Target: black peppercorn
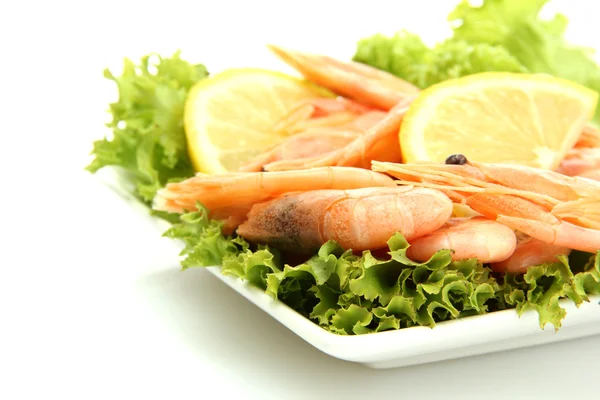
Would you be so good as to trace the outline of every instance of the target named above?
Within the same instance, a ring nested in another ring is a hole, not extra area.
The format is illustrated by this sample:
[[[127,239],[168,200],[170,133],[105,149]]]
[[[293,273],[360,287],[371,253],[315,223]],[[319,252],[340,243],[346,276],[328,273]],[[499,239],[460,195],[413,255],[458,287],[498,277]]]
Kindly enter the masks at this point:
[[[450,156],[445,160],[445,164],[449,164],[460,165],[466,164],[468,161],[466,157],[462,154],[454,154]]]

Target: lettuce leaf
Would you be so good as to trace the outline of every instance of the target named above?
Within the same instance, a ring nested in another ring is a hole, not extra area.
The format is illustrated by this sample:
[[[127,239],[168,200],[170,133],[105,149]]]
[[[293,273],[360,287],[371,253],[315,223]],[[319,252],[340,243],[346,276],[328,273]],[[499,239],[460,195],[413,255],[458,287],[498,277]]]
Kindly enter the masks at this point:
[[[576,258],[582,257],[575,252],[570,259],[559,255],[557,262],[530,267],[524,275],[506,275],[506,281],[503,287],[503,299],[507,307],[515,306],[520,316],[527,310],[532,309],[538,312],[540,327],[543,329],[547,323],[552,324],[556,329],[560,328],[562,319],[566,316],[566,311],[559,305],[559,300],[566,298],[571,299],[577,306],[589,300],[589,295],[600,294],[600,251],[595,256],[586,254],[587,260],[579,272],[574,274],[573,271],[578,269]]]
[[[594,58],[594,50],[567,42],[564,35],[569,20],[560,13],[548,20],[541,19],[540,12],[549,0],[484,0],[482,6],[474,6],[463,0],[447,17],[453,28],[453,37],[431,48],[427,47],[416,34],[402,31],[392,37],[375,35],[358,42],[353,60],[393,73],[423,89],[444,80],[489,71],[536,73],[544,73],[571,80],[600,92],[600,68]],[[600,107],[596,110],[595,123],[600,122]]]
[[[287,255],[267,246],[253,246],[240,237],[226,236],[221,233],[221,223],[209,219],[207,209],[198,203],[198,211],[180,215],[180,221],[165,232],[165,236],[184,241],[182,268],[222,265],[221,273],[245,280],[285,303],[326,330],[341,335],[355,335],[416,326],[434,327],[439,322],[513,308],[521,315],[529,309],[539,313],[539,321],[542,328],[549,323],[558,329],[566,313],[559,300],[568,299],[578,304],[589,300],[589,295],[600,294],[600,256],[575,252],[569,258],[563,257],[556,262],[533,267],[523,275],[510,275],[498,280],[487,266],[474,259],[452,261],[450,250],[441,250],[425,263],[413,262],[406,254],[409,244],[399,232],[389,239],[387,256],[375,256],[370,250],[358,255],[332,241],[325,243],[315,255],[299,263],[286,263]]]
[[[427,47],[418,36],[404,30],[391,37],[378,34],[359,41],[353,60],[390,72],[420,88],[426,88],[434,84],[447,80],[482,72],[494,71],[517,72],[529,72],[524,66],[503,47],[486,44],[472,44],[463,40],[447,40],[431,48]]]
[[[135,194],[143,203],[150,204],[157,190],[168,182],[180,180],[190,177],[194,172],[188,155],[183,125],[183,108],[188,91],[193,84],[209,74],[202,64],[192,64],[180,59],[180,53],[176,52],[172,57],[166,58],[153,54],[144,56],[137,66],[130,60],[125,58],[122,76],[116,77],[107,68],[103,75],[108,79],[114,81],[118,89],[118,101],[110,105],[112,120],[107,125],[112,131],[112,138],[107,137],[94,143],[92,154],[95,159],[85,168],[93,173],[106,166],[115,166],[125,169],[135,186]]]

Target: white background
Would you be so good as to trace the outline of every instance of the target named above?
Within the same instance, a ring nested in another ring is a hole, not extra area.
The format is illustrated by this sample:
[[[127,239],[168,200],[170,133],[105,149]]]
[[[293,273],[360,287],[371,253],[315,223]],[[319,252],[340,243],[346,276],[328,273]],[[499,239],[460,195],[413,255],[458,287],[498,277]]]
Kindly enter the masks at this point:
[[[449,33],[444,17],[454,7],[454,1],[245,1],[145,1],[3,2],[0,6],[0,206],[3,212],[0,264],[0,398],[146,398],[220,398],[229,393],[241,399],[368,398],[402,397],[407,398],[569,398],[576,394],[597,397],[596,377],[600,358],[600,337],[403,369],[371,370],[321,354],[201,269],[179,272],[177,248],[161,235],[155,223],[131,211],[116,194],[81,169],[87,164],[92,140],[104,135],[105,110],[115,95],[113,84],[102,78],[102,69],[107,66],[117,72],[124,56],[135,59],[151,50],[167,55],[180,48],[188,60],[205,63],[212,73],[230,67],[251,66],[287,69],[266,51],[263,44],[272,43],[349,59],[357,39],[377,32],[390,33],[402,28],[420,33],[430,43]],[[569,38],[594,47],[598,32],[597,14],[593,1],[555,1],[553,5],[570,16]]]

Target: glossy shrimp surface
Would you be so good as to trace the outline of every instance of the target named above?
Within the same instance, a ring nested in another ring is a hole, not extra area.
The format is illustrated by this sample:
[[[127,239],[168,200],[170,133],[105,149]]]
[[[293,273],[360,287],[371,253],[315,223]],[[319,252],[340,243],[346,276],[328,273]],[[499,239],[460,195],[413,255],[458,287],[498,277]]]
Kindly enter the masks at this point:
[[[517,165],[499,164],[469,163],[462,165],[430,164],[398,164],[374,162],[373,169],[399,178],[398,184],[415,185],[440,189],[455,201],[464,203],[486,217],[497,221],[543,242],[582,251],[595,252],[600,248],[600,182],[582,178],[568,176],[555,172]]]
[[[517,243],[514,231],[510,228],[495,221],[480,217],[471,218],[451,218],[441,228],[411,242],[407,254],[412,259],[422,262],[429,260],[436,252],[445,249],[452,250],[451,256],[453,260],[461,260],[471,258],[476,258],[480,261],[486,263],[499,262],[507,259],[514,253]]]
[[[255,204],[251,209],[245,222],[239,226],[237,233],[248,240],[255,242],[269,244],[281,249],[299,252],[312,251],[329,240],[335,240],[344,248],[356,251],[382,248],[393,234],[400,231],[408,241],[434,231],[443,225],[452,214],[452,201],[440,191],[424,188],[400,187],[373,187],[349,190],[315,190],[306,192],[286,194],[266,202]]]

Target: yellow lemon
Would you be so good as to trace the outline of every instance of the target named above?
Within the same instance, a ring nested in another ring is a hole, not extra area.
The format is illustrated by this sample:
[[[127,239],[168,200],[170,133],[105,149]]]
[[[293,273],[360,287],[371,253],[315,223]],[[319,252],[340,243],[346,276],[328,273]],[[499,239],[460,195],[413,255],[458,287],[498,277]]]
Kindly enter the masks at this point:
[[[411,106],[403,122],[400,132],[401,151],[405,163],[424,161],[443,162],[451,154],[462,153],[471,161],[494,163],[513,163],[554,170],[577,141],[585,124],[592,119],[598,100],[598,94],[594,91],[570,81],[543,75],[486,72],[444,82],[430,87],[423,91]]]
[[[200,81],[191,89],[186,100],[184,115],[184,125],[190,158],[196,171],[212,174],[236,171],[241,166],[257,155],[280,142],[285,137],[273,131],[273,126],[294,108],[300,101],[317,97],[331,97],[331,93],[309,82],[277,72],[258,69],[231,69]]]

